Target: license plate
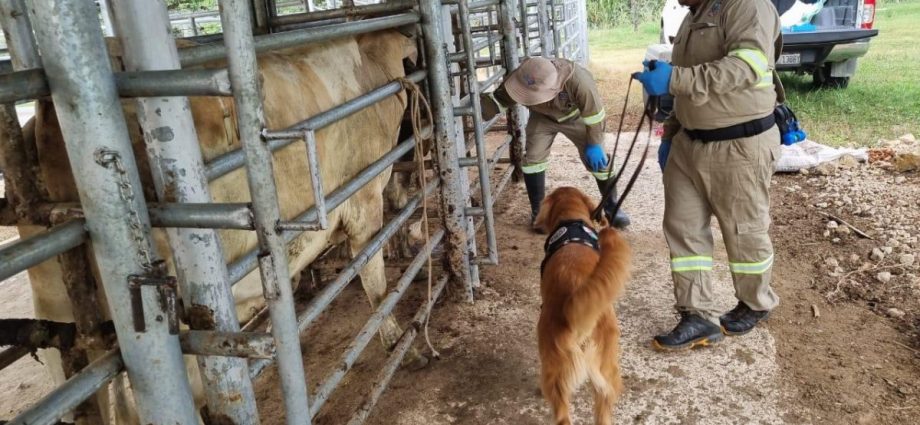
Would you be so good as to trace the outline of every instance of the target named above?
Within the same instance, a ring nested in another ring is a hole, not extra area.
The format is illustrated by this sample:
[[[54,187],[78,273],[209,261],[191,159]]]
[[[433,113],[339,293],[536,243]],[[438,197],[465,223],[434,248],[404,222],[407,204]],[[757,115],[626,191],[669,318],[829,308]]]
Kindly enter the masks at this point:
[[[791,54],[782,54],[777,62],[778,65],[797,65],[801,64],[801,53],[793,53]]]

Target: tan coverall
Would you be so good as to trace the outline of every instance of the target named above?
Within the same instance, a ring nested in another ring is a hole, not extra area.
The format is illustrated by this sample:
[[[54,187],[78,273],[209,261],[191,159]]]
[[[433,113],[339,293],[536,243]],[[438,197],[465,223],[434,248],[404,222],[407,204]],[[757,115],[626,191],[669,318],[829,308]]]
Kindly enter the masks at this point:
[[[584,152],[588,144],[604,146],[605,114],[604,105],[593,78],[589,71],[572,61],[557,58],[552,60],[562,75],[570,75],[565,81],[562,91],[553,99],[544,103],[527,107],[531,113],[526,129],[526,144],[522,170],[527,175],[546,171],[551,148],[556,135],[561,132],[575,144],[579,151],[583,163],[587,164]],[[516,104],[507,93],[503,83],[494,93],[494,99],[501,109]],[[607,171],[591,172],[597,180],[606,180],[608,175]]]
[[[727,250],[737,298],[755,311],[769,311],[778,304],[778,297],[769,286],[774,255],[769,235],[769,188],[775,162],[780,154],[780,138],[776,126],[756,136],[708,143],[692,139],[681,129],[702,130],[723,128],[769,116],[773,113],[781,87],[774,88],[775,58],[782,48],[780,21],[774,6],[768,0],[704,0],[683,22],[675,38],[672,59],[673,67],[669,91],[675,96],[674,113],[665,123],[664,139],[672,139],[672,145],[664,173],[665,202],[664,231],[670,250],[676,306],[679,311],[694,313],[717,324],[719,312],[714,302],[711,287],[713,239],[710,227],[712,214],[718,219]]]

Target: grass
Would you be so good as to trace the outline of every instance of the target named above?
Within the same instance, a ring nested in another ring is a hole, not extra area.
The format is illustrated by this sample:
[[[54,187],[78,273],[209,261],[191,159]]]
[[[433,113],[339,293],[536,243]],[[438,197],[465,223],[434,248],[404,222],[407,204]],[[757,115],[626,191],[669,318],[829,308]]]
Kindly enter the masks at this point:
[[[897,3],[882,3],[877,14],[875,28],[879,29],[879,35],[872,40],[868,54],[860,59],[858,69],[848,88],[840,90],[812,88],[812,77],[783,73],[782,78],[787,90],[788,102],[796,112],[811,139],[829,145],[851,145],[870,146],[880,139],[892,139],[906,133],[920,134],[920,24],[920,0],[908,0]],[[650,22],[640,26],[638,33],[630,27],[620,27],[608,29],[592,29],[588,35],[593,70],[605,95],[608,108],[619,109],[625,90],[628,73],[638,70],[647,45],[658,42],[659,22]],[[637,113],[640,107],[636,89],[629,109]],[[608,122],[608,130],[612,121],[619,118],[612,116]]]

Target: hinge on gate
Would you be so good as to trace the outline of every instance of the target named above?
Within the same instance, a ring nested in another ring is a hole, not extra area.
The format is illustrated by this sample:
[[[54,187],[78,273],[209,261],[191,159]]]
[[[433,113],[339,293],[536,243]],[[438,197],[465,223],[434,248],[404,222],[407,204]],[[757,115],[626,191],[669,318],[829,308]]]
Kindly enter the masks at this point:
[[[165,261],[160,260],[155,263],[152,271],[147,275],[129,275],[128,280],[134,328],[136,332],[146,332],[146,325],[142,293],[142,287],[147,286],[154,287],[157,291],[161,310],[165,313],[169,334],[177,335],[179,331],[178,320],[177,295],[177,281],[175,277],[167,275]],[[162,317],[158,315],[157,320],[162,321]]]

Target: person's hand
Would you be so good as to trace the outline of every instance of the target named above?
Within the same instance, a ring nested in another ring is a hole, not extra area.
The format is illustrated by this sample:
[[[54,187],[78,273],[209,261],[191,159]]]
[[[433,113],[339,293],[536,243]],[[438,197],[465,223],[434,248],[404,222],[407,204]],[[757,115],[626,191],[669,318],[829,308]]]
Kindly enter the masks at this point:
[[[588,145],[585,151],[587,162],[592,171],[597,172],[607,168],[607,157],[600,145]]]
[[[643,72],[638,73],[634,73],[633,77],[637,79],[643,86],[648,94],[652,96],[659,96],[669,94],[669,85],[673,68],[669,63],[660,61],[646,61],[642,63],[646,66]]]
[[[662,139],[660,145],[658,149],[658,162],[662,171],[663,171],[667,163],[669,153],[671,146],[671,139]]]

